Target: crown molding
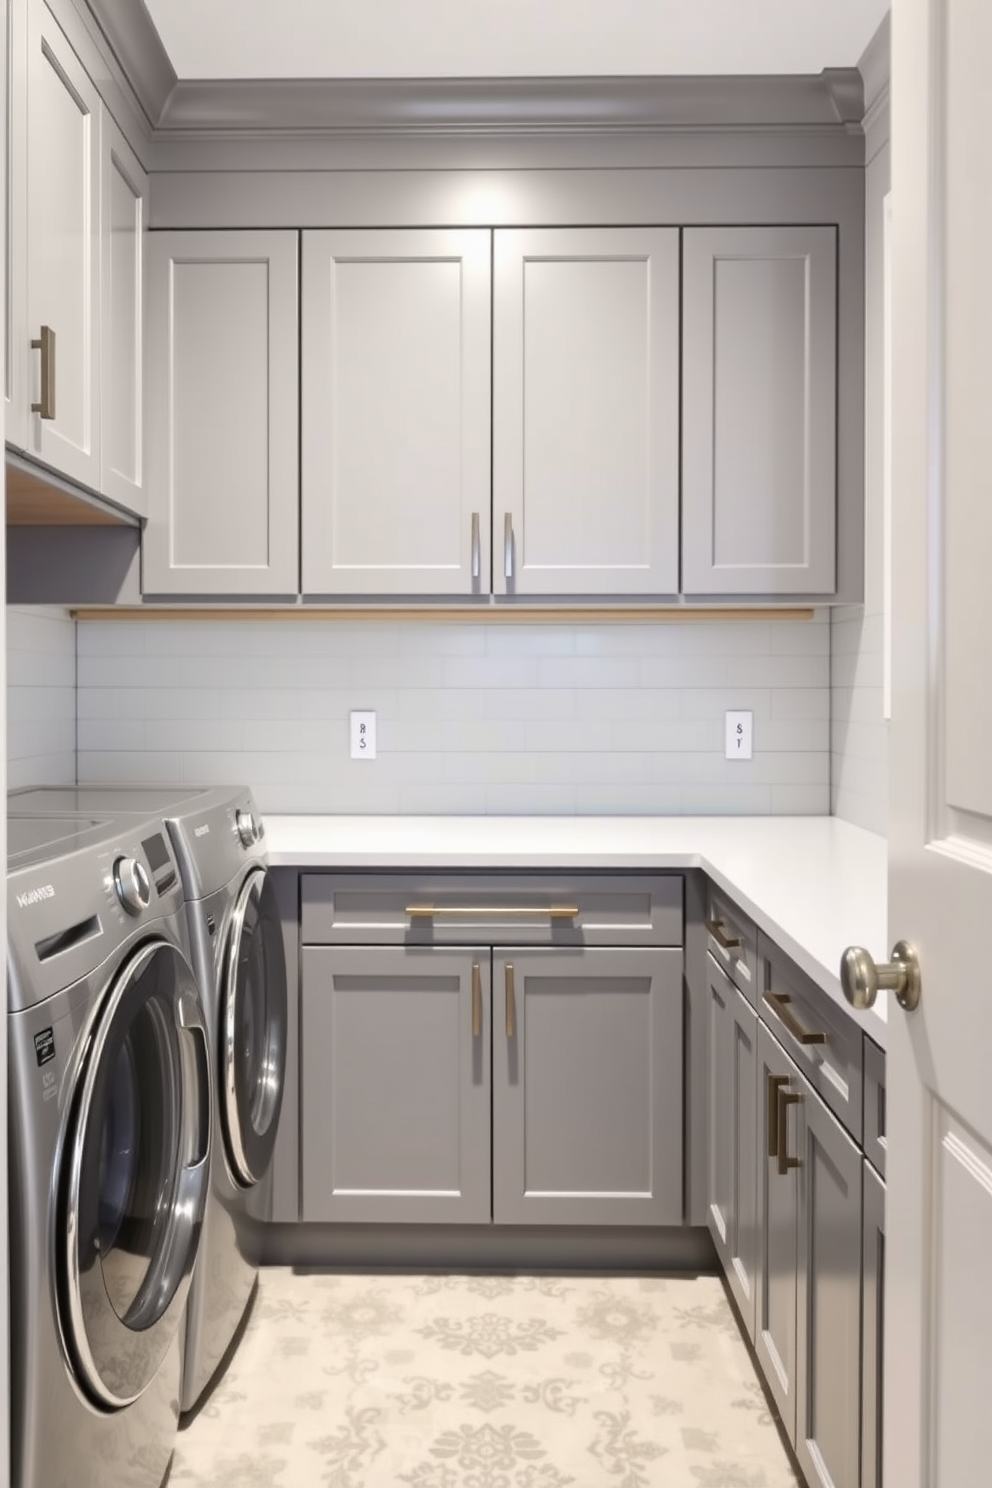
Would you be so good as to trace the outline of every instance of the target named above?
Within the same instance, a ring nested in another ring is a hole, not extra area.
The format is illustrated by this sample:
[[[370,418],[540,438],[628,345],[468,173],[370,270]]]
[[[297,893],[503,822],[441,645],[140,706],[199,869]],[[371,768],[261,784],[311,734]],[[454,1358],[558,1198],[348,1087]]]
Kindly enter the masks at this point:
[[[177,83],[177,75],[143,0],[84,0],[116,62],[122,70],[152,130],[158,127],[167,107],[169,98]]]

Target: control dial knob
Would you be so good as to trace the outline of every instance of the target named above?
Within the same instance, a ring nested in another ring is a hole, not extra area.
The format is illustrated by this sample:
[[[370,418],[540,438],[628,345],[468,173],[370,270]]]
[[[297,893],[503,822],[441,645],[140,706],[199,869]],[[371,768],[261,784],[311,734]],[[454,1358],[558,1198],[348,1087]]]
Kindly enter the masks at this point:
[[[241,842],[246,849],[257,843],[260,835],[258,826],[252,812],[238,810],[236,814],[236,824],[239,837]]]
[[[139,915],[150,904],[151,888],[147,872],[139,860],[122,856],[114,864],[114,883],[118,898],[123,906],[130,914]]]

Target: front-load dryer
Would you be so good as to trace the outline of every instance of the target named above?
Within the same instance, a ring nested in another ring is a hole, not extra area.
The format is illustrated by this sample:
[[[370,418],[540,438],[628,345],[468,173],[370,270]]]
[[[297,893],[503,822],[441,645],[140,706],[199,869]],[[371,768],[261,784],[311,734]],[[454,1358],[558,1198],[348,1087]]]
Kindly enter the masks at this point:
[[[220,1367],[245,1315],[257,1276],[260,1226],[272,1213],[271,1167],[284,1087],[287,1028],[287,992],[281,918],[267,867],[263,828],[250,791],[244,787],[183,788],[82,786],[31,791],[10,797],[9,810],[107,811],[155,814],[167,828],[183,880],[192,962],[204,1005],[210,1039],[215,1092],[210,1194],[204,1219],[201,1253],[188,1299],[181,1409],[192,1410]]]
[[[209,1191],[210,1070],[207,1028],[190,960],[179,871],[162,822],[111,821],[94,813],[90,819],[8,820],[8,1059],[10,1226],[11,1469],[16,1488],[158,1488],[169,1466],[179,1413],[183,1317]]]

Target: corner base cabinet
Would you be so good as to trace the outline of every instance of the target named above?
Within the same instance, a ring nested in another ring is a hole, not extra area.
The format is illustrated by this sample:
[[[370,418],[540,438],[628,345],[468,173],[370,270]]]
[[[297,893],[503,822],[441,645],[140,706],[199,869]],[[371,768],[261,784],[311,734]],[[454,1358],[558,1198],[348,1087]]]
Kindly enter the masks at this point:
[[[301,1175],[303,1220],[527,1225],[678,1226],[683,1222],[683,1025],[682,878],[602,876],[570,881],[510,875],[423,879],[384,875],[303,876]]]

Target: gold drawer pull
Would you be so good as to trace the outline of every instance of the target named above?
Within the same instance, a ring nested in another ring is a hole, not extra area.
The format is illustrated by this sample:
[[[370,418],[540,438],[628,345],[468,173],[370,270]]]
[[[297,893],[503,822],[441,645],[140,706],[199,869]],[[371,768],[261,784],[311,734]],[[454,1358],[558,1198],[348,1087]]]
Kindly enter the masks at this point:
[[[777,1158],[779,1149],[777,1096],[780,1088],[788,1083],[788,1076],[769,1073],[767,1077],[767,1106],[766,1110],[767,1124],[767,1157],[772,1158]]]
[[[472,1032],[473,1040],[481,1035],[482,1019],[481,992],[481,975],[479,963],[473,963],[472,967],[471,982],[472,1008]]]
[[[797,1017],[791,1008],[791,998],[789,994],[770,992],[763,993],[763,1000],[775,1013],[790,1034],[803,1046],[818,1045],[825,1045],[828,1041],[826,1032],[809,1030]]]
[[[505,1032],[507,1039],[512,1039],[515,1034],[515,1006],[514,967],[512,963],[506,963],[505,970]]]
[[[428,918],[441,915],[483,917],[509,916],[543,917],[573,919],[579,914],[579,907],[570,905],[536,906],[468,906],[408,905],[404,912],[411,918]]]
[[[706,920],[706,929],[722,949],[730,950],[741,946],[742,942],[741,937],[731,937],[726,935],[723,929],[723,921],[720,919]]]
[[[802,1103],[803,1095],[781,1088],[777,1095],[777,1115],[778,1135],[777,1168],[779,1176],[786,1176],[791,1169],[799,1168],[802,1164],[800,1157],[789,1157],[788,1152],[788,1135],[787,1112],[789,1105]]]
[[[56,373],[55,350],[55,333],[49,326],[41,325],[39,337],[31,340],[31,348],[40,352],[40,401],[31,403],[31,411],[39,414],[42,419],[55,420],[55,379]]]

